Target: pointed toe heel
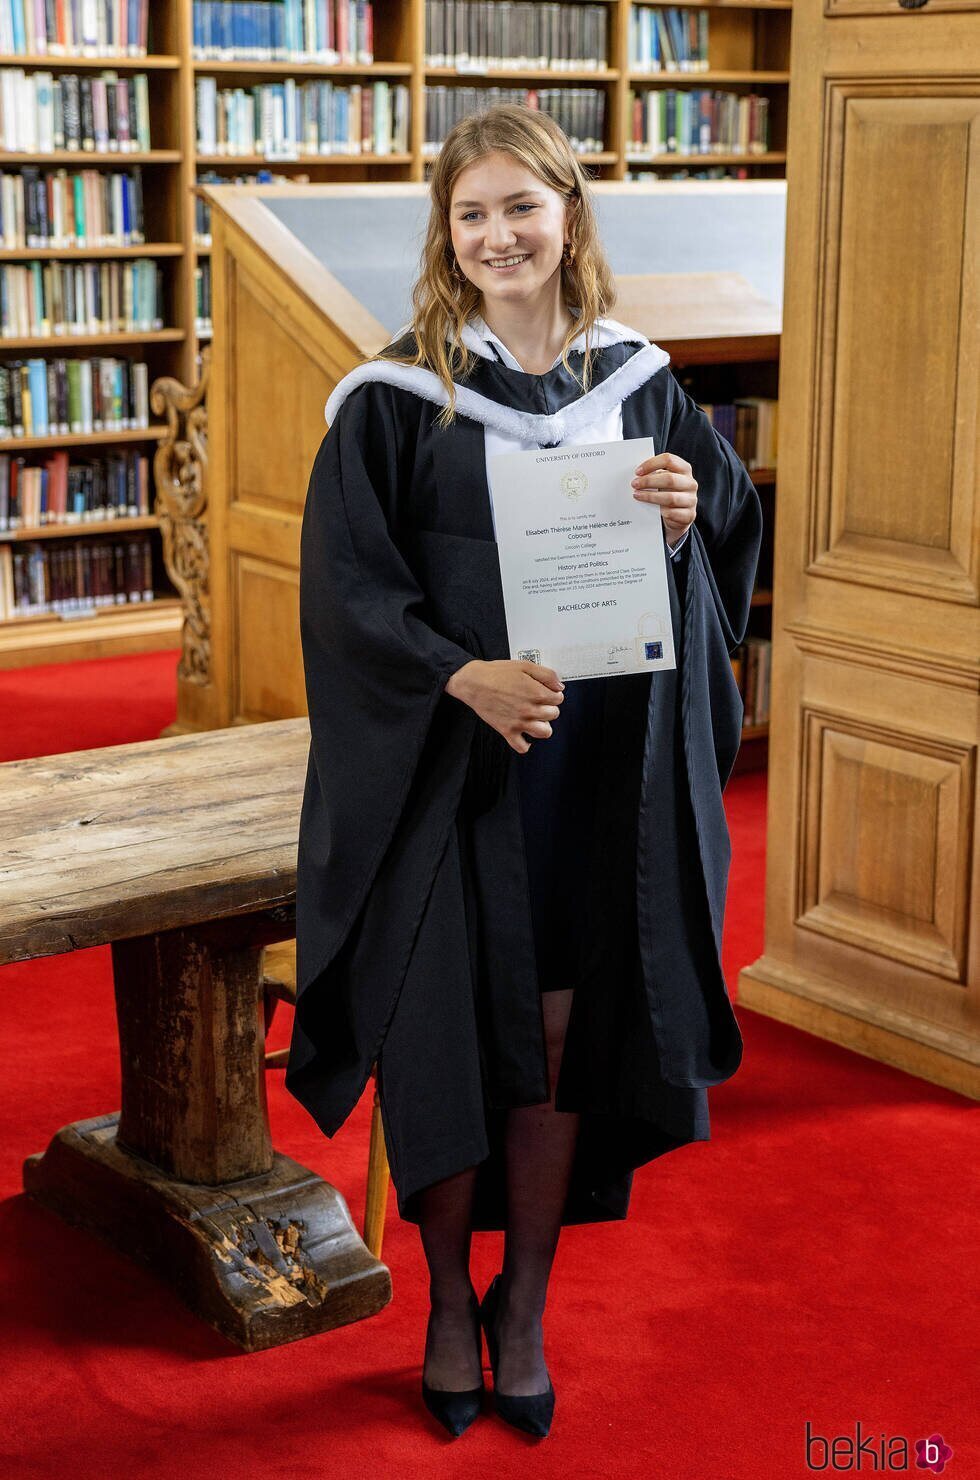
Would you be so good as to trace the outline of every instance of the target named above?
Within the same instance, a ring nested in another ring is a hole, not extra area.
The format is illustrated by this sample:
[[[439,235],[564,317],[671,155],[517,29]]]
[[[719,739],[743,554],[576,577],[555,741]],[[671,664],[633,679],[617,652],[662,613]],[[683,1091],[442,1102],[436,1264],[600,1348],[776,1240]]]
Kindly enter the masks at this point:
[[[433,1388],[423,1378],[421,1385],[423,1402],[428,1410],[453,1437],[459,1437],[480,1416],[484,1392],[482,1338],[481,1323],[478,1307],[476,1329],[476,1343],[481,1372],[480,1385],[466,1390],[448,1390]]]
[[[495,1411],[509,1424],[537,1437],[544,1437],[549,1433],[555,1406],[555,1390],[550,1378],[548,1389],[543,1393],[527,1395],[513,1395],[500,1392],[497,1386],[497,1375],[499,1348],[496,1332],[496,1322],[499,1300],[499,1284],[501,1276],[499,1272],[491,1282],[480,1305],[480,1319],[486,1338],[494,1384],[493,1396]]]
[[[480,1414],[482,1405],[483,1385],[470,1390],[452,1391],[431,1388],[423,1379],[422,1386],[423,1401],[428,1410],[447,1430],[454,1437],[458,1437],[469,1427]]]
[[[553,1417],[555,1402],[555,1391],[549,1379],[549,1388],[545,1393],[529,1395],[508,1395],[494,1391],[495,1407],[500,1416],[513,1426],[537,1437],[545,1437],[549,1433]]]

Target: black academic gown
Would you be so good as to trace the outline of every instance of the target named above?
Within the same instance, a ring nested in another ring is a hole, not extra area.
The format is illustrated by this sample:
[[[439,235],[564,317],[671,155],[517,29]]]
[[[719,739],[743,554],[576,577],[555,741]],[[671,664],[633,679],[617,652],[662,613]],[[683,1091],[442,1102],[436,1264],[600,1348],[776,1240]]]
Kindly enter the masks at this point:
[[[434,1181],[478,1163],[474,1228],[505,1227],[503,1130],[507,1108],[547,1101],[549,1089],[518,790],[520,755],[443,686],[464,662],[509,656],[480,421],[461,415],[448,430],[433,426],[440,406],[411,389],[370,378],[347,393],[313,463],[303,522],[300,579],[301,630],[312,740],[299,835],[297,898],[297,1003],[285,1084],[331,1137],[357,1104],[375,1062],[389,1162],[401,1217],[418,1222],[416,1193]],[[761,501],[744,466],[664,364],[621,401],[624,438],[643,436],[689,460],[699,484],[697,518],[677,560],[666,560],[677,668],[606,681],[587,968],[574,994],[554,1104],[583,1115],[563,1224],[626,1217],[634,1169],[678,1146],[710,1137],[706,1088],[729,1079],[741,1063],[742,1041],[719,962],[731,845],[721,797],[740,743],[743,705],[729,660],[746,629],[762,533]],[[563,367],[533,377],[481,359],[465,383],[498,404],[552,414],[582,394]],[[638,351],[634,342],[599,350],[593,384],[602,383]]]

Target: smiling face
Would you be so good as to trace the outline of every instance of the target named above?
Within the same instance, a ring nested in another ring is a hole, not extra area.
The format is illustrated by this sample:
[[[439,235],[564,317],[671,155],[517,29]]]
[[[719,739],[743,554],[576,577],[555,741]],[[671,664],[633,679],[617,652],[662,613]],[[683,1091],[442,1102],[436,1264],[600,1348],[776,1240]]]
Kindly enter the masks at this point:
[[[566,235],[566,208],[562,196],[511,155],[497,151],[465,167],[456,178],[450,204],[450,235],[460,269],[489,302],[530,301],[556,279],[560,267]]]

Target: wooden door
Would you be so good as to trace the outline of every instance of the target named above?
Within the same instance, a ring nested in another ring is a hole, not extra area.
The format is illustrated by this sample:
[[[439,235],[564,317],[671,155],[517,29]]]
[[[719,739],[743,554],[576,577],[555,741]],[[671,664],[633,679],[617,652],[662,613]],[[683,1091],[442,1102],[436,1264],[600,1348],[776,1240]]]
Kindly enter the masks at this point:
[[[980,18],[977,4],[935,0],[910,10],[893,0],[796,0],[793,20],[785,296],[780,387],[779,493],[776,513],[765,950],[739,977],[738,1002],[940,1083],[977,1096],[980,1011],[980,836],[977,787],[980,531],[977,489],[980,368]]]

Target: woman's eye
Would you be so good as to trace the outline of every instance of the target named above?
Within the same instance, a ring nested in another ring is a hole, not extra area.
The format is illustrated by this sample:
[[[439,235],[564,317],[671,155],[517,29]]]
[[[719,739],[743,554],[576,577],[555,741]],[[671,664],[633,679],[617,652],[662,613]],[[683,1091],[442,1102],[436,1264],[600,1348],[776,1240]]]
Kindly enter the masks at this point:
[[[529,211],[536,208],[535,203],[525,202],[523,203],[518,203],[513,209],[521,211]],[[467,222],[480,213],[475,211],[465,213],[460,217],[461,221]]]

